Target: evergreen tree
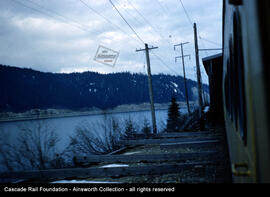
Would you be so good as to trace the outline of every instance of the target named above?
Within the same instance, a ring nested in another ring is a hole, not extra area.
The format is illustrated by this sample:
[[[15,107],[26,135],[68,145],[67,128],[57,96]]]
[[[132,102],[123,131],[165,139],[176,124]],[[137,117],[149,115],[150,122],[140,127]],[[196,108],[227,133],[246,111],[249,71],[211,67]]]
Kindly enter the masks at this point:
[[[133,139],[135,134],[137,133],[136,129],[134,125],[134,124],[131,119],[127,119],[125,122],[125,128],[124,135],[126,138],[127,139]]]
[[[179,130],[179,129],[180,123],[179,125],[180,119],[180,115],[181,115],[179,111],[179,106],[176,101],[176,98],[173,96],[171,100],[171,103],[168,110],[167,128],[167,132],[174,132]]]
[[[147,135],[150,134],[151,134],[151,127],[149,122],[145,117],[144,119],[142,131],[142,133]]]

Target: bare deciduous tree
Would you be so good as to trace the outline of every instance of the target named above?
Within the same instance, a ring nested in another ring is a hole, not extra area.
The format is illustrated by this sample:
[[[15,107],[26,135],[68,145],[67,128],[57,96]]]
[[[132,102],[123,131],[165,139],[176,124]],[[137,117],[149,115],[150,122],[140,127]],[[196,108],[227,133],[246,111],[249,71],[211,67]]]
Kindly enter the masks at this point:
[[[59,139],[54,129],[50,127],[46,121],[39,120],[41,121],[32,121],[31,123],[18,126],[20,132],[17,136],[16,140],[8,143],[1,143],[5,150],[0,153],[4,159],[4,165],[10,170],[39,170],[57,167],[55,165],[57,159],[56,155],[60,155],[56,151],[56,145]]]
[[[0,171],[13,171],[12,163],[10,159],[10,150],[9,137],[8,133],[4,130],[0,130]]]
[[[104,154],[109,153],[120,148],[121,146],[119,142],[122,135],[121,130],[119,126],[119,122],[114,118],[107,118],[105,117],[102,123],[98,123],[92,124],[85,122],[76,128],[75,135],[70,136],[70,143],[68,147],[68,152],[72,152],[74,156],[75,155]]]

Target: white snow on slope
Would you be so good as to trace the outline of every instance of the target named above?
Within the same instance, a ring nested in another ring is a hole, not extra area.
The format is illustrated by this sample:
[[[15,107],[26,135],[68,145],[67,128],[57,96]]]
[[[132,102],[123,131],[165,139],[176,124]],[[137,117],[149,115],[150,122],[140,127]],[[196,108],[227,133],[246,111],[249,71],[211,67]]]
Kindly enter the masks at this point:
[[[178,88],[178,85],[176,83],[172,82],[171,83],[175,86],[173,87]]]

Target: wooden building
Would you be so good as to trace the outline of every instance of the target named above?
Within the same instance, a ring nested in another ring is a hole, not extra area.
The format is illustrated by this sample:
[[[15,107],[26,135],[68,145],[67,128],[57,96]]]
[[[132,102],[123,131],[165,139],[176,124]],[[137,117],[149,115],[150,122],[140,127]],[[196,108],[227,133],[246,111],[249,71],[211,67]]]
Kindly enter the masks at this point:
[[[210,118],[214,124],[224,124],[224,118],[223,103],[222,88],[223,66],[222,68],[223,62],[223,58],[222,53],[211,56],[202,59],[204,66],[205,69],[208,76],[209,81],[210,101],[210,107],[209,114]]]

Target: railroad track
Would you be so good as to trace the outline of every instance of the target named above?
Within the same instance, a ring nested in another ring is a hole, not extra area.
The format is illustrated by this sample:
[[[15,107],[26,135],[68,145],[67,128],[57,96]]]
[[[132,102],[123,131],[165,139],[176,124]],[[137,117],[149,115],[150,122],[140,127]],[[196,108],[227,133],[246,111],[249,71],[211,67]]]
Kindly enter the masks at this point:
[[[128,140],[124,142],[125,148],[108,155],[93,155],[86,157],[77,157],[76,160],[78,168],[62,169],[57,169],[34,171],[30,171],[3,173],[0,176],[0,181],[7,182],[22,180],[26,182],[49,182],[64,179],[74,179],[95,180],[99,179],[106,180],[113,180],[119,182],[143,182],[143,180],[151,180],[154,176],[156,182],[164,182],[169,179],[173,182],[184,182],[184,180],[194,180],[199,177],[202,182],[215,182],[217,167],[221,162],[220,146],[222,143],[222,139],[216,136],[212,136],[210,132],[184,132],[182,133],[160,134],[147,139],[141,139],[145,136],[140,136],[140,139],[134,140]],[[140,176],[145,178],[140,180]]]

